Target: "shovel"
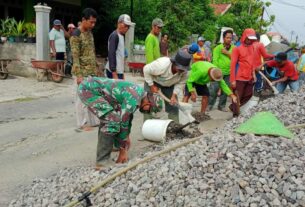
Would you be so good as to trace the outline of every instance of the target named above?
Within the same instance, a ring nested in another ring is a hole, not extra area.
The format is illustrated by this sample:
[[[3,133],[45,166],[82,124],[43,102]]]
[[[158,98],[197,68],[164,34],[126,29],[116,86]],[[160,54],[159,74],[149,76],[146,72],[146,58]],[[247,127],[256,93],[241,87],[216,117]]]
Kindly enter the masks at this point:
[[[276,87],[272,85],[271,81],[260,71],[257,72],[265,79],[268,84],[272,89],[275,95],[279,94],[279,92],[276,88]]]
[[[179,110],[180,110],[188,117],[189,121],[189,123],[195,123],[196,121],[196,119],[191,115],[191,111],[189,111],[186,107],[185,109],[182,105],[181,106],[178,102],[175,106],[179,108]],[[158,93],[165,101],[169,103],[171,102],[170,99],[165,96],[161,91],[160,89],[158,92]]]

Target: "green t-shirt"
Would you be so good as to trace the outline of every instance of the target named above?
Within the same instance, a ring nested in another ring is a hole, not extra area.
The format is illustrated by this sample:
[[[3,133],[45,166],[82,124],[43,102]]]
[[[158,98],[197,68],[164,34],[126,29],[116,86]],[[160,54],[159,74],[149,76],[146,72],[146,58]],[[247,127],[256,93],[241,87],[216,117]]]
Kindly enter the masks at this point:
[[[221,51],[224,47],[224,45],[222,44],[220,44],[214,48],[213,53],[213,64],[215,65],[222,70],[224,76],[225,75],[230,75],[230,67],[231,59],[226,55],[221,52]],[[232,51],[235,46],[233,45],[231,45],[229,51],[232,55]]]
[[[160,51],[160,49],[158,37],[150,33],[149,33],[145,40],[145,48],[146,64],[150,63],[155,60],[159,58],[161,56]]]
[[[187,82],[187,86],[189,91],[191,92],[195,90],[193,87],[193,83],[195,83],[201,85],[205,85],[210,82],[211,82],[211,79],[209,75],[209,69],[213,68],[217,67],[216,66],[209,62],[203,61],[199,61],[193,64],[192,63],[191,69]],[[231,95],[233,93],[232,92],[223,79],[220,82],[219,80],[219,85],[223,92],[227,95]]]

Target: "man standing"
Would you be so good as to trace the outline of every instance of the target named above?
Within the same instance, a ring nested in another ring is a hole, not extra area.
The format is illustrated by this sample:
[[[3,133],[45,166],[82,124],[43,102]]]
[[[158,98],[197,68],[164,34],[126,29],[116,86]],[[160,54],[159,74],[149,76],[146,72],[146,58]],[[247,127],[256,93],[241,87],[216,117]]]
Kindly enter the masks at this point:
[[[66,50],[66,46],[65,37],[67,38],[71,37],[70,36],[66,31],[62,25],[60,20],[56,19],[53,22],[53,27],[49,33],[50,47],[52,51],[52,57],[56,59],[57,60],[64,60]]]
[[[233,30],[228,30],[224,32],[223,33],[223,40],[224,40],[223,44],[220,44],[214,48],[213,53],[213,64],[217,67],[221,69],[223,75],[223,79],[227,85],[230,85],[230,70],[231,56],[234,45],[230,44],[232,43]],[[212,82],[210,85],[209,107],[211,111],[216,101],[218,95],[219,97],[218,110],[222,111],[226,111],[225,107],[226,105],[227,100],[227,96],[226,94],[221,92],[219,88],[219,82]]]
[[[238,96],[240,100],[240,106],[233,102],[229,107],[232,112],[234,117],[239,115],[239,107],[243,105],[247,103],[253,95],[254,75],[254,53],[255,53],[253,44],[257,39],[256,34],[254,30],[250,28],[244,30],[241,39],[241,44],[239,47],[235,47],[232,52],[231,58],[230,73],[230,82],[232,88]],[[237,63],[240,65],[236,68]]]
[[[79,86],[78,94],[85,105],[89,107],[92,112],[100,119],[100,123],[98,135],[97,153],[96,160],[96,169],[99,170],[102,166],[110,157],[113,145],[117,148],[119,148],[119,155],[116,163],[123,163],[128,160],[128,156],[127,152],[130,144],[130,140],[129,135],[131,130],[133,115],[138,108],[143,113],[157,112],[162,110],[162,101],[158,95],[154,95],[151,93],[145,93],[143,88],[134,83],[105,78],[95,77],[88,77]]]
[[[152,22],[152,29],[150,33],[148,35],[145,40],[145,48],[146,64],[150,63],[160,57],[161,55],[160,53],[159,40],[158,38],[162,28],[164,26],[163,21],[159,18],[155,18]]]
[[[82,18],[81,25],[74,31],[70,40],[73,59],[73,66],[72,71],[75,81],[75,88],[77,89],[79,84],[85,77],[92,76],[97,76],[98,73],[97,68],[95,54],[95,49],[93,37],[91,30],[93,29],[96,23],[97,14],[95,10],[90,8],[85,8],[82,13]],[[91,129],[91,126],[95,126],[98,124],[98,120],[96,120],[94,115],[82,104],[78,96],[76,94],[75,106],[76,104],[76,112],[77,124],[80,129],[89,130]]]
[[[268,54],[263,43],[260,42],[260,34],[258,33],[256,33],[257,41],[253,43],[255,52],[254,55],[254,68],[255,68],[261,65],[263,62],[265,60],[274,58],[274,55]],[[261,75],[258,72],[256,75],[256,80],[254,88],[257,93],[261,92],[263,87],[263,83]]]
[[[172,101],[169,103],[165,102],[165,110],[168,114],[168,118],[178,123],[179,123],[178,108],[174,106],[177,102],[177,96],[179,92],[181,92],[187,78],[187,71],[188,71],[191,59],[191,55],[185,51],[179,50],[174,58],[164,57],[159,58],[149,64],[145,65],[143,70],[145,82],[144,87],[146,91],[150,91],[153,93],[157,93],[159,90]],[[144,121],[152,117],[149,115],[144,115]]]
[[[124,35],[126,34],[129,28],[133,23],[131,21],[130,16],[126,14],[122,14],[119,18],[117,24],[117,29],[111,33],[108,39],[108,60],[105,67],[106,69],[106,75],[108,78],[119,79],[124,79],[124,70],[125,50]]]
[[[197,96],[197,95],[202,96],[201,109],[201,113],[205,113],[208,104],[209,90],[207,86],[208,83],[216,81],[217,83],[224,93],[232,98],[233,102],[236,102],[236,97],[232,92],[228,86],[223,79],[223,76],[221,70],[219,69],[214,65],[213,64],[206,61],[199,61],[193,64],[192,64],[190,73],[186,83],[186,88],[184,100],[186,103],[190,97],[193,102],[196,102]]]
[[[69,38],[66,38],[66,53],[67,61],[65,67],[65,75],[71,77],[72,77],[71,71],[73,63],[72,53],[71,51],[70,38],[72,35],[74,31],[75,27],[73,23],[70,23],[68,26],[68,30]]]
[[[160,45],[160,51],[162,56],[169,56],[168,49],[169,46],[168,41],[168,34],[164,33],[166,34],[162,34]]]

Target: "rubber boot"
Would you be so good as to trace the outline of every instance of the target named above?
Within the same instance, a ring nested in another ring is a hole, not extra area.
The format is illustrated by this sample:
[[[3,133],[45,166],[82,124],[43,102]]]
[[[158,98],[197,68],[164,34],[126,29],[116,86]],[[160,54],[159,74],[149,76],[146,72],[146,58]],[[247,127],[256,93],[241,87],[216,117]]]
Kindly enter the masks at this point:
[[[178,114],[174,113],[168,113],[168,118],[172,120],[177,123],[179,123],[179,112]]]
[[[201,113],[205,113],[208,105],[208,96],[202,96],[201,107]]]
[[[109,159],[112,151],[113,145],[113,141],[115,137],[115,136],[108,135],[103,133],[99,130],[98,135],[97,151],[96,158],[96,165],[99,166],[103,164],[103,163]]]

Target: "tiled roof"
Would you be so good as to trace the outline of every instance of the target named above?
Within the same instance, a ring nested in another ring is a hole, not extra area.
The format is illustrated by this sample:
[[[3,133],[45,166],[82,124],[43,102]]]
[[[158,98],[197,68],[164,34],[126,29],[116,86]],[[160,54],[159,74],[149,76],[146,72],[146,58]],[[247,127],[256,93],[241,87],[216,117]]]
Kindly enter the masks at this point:
[[[231,6],[231,4],[210,4],[210,5],[214,10],[215,15],[222,15],[226,13],[227,11]]]

